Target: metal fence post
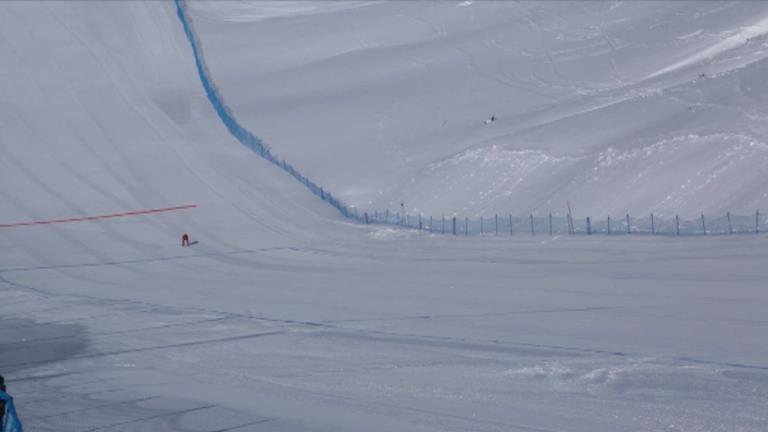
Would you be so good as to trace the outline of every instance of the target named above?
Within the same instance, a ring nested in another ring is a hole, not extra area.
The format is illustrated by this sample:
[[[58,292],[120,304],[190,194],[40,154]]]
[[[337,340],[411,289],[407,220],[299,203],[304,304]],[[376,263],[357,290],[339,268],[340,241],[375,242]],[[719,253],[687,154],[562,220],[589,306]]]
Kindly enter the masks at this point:
[[[727,216],[729,228],[729,234],[733,235],[733,228],[732,223],[731,216],[730,212],[727,212]]]
[[[484,219],[482,215],[480,217],[480,234],[482,235],[484,232]]]
[[[419,230],[422,230],[423,226],[422,225],[422,215],[420,212],[418,219]]]
[[[468,236],[468,222],[469,218],[467,217],[465,217],[465,236]]]
[[[655,228],[654,215],[655,214],[651,213],[651,234],[654,234],[655,236]]]
[[[531,234],[532,236],[535,235],[534,222],[534,218],[532,212],[530,215],[530,222]]]
[[[626,214],[627,233],[627,235],[631,234],[631,231],[630,218],[629,214]]]
[[[759,210],[760,209],[756,210],[755,219],[755,232],[756,234],[759,233]]]
[[[607,234],[611,235],[611,220],[610,216],[608,216],[607,221]]]
[[[706,227],[705,222],[705,220],[703,212],[701,214],[701,218],[703,233],[703,235],[707,235]]]
[[[495,214],[495,235],[498,236],[498,214]]]
[[[511,214],[509,214],[509,228],[510,236],[514,235],[513,234],[513,219]]]
[[[456,235],[456,218],[454,215],[453,220],[453,235]]]
[[[549,225],[549,235],[552,236],[553,234],[553,219],[551,211],[549,214],[549,221],[548,219]],[[570,227],[569,230],[570,231]],[[570,234],[570,232],[568,233]]]
[[[587,234],[590,235],[592,234],[591,223],[591,218],[589,217],[586,218]]]
[[[676,226],[676,235],[679,236],[680,234],[680,230],[679,215],[677,215],[675,216]]]

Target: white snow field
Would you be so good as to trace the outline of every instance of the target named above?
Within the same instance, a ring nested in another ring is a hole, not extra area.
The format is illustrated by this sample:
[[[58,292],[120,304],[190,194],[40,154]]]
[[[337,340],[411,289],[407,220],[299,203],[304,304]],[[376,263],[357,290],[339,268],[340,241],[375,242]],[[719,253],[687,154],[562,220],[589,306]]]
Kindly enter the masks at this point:
[[[289,161],[350,204],[366,209],[398,209],[402,199],[411,213],[477,215],[564,212],[569,199],[577,213],[603,219],[609,214],[663,215],[748,214],[768,204],[768,83],[768,2],[736,2],[463,2],[455,1],[326,3],[327,10],[313,2],[269,2],[273,4],[216,1],[189,3],[209,67],[224,98],[239,118]],[[493,114],[498,119],[488,126],[483,122]]]
[[[284,172],[241,145],[227,131],[205,95],[173,2],[0,2],[0,368],[28,431],[585,431],[765,431],[768,424],[768,239],[765,235],[674,237],[630,236],[449,236],[351,223]],[[515,3],[466,1],[434,3],[195,2],[188,5],[212,76],[235,116],[290,162],[348,202],[366,208],[393,206],[401,198],[434,212],[482,212],[517,205],[526,212],[571,200],[583,211],[750,212],[765,202],[765,21],[768,11],[764,3]],[[185,205],[196,208],[68,223],[13,225],[20,223],[95,216]],[[199,244],[180,248],[183,231]],[[482,121],[494,112],[499,120],[486,126]]]

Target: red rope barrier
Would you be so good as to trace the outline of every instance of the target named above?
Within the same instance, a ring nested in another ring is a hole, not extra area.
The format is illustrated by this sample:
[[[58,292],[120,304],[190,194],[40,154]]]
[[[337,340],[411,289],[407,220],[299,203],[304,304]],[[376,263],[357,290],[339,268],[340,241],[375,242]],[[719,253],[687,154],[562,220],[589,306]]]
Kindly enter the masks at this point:
[[[104,215],[77,217],[39,221],[23,222],[4,224],[0,224],[0,228],[8,228],[25,226],[42,225],[86,221],[109,219],[114,218],[132,216],[142,215],[189,209],[198,207],[194,204],[180,206],[132,211]]]

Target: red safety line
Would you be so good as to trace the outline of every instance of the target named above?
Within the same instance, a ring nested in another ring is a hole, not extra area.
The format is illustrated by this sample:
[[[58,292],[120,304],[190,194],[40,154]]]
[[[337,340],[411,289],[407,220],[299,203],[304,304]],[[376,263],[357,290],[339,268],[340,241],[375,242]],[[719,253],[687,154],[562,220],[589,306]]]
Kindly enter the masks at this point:
[[[0,224],[0,228],[6,228],[26,226],[37,225],[43,225],[61,223],[109,219],[120,217],[133,216],[157,213],[181,210],[198,207],[194,204],[180,206],[132,211],[126,212],[103,215],[93,216],[75,217],[63,219],[46,220],[42,221],[23,222],[7,224]]]

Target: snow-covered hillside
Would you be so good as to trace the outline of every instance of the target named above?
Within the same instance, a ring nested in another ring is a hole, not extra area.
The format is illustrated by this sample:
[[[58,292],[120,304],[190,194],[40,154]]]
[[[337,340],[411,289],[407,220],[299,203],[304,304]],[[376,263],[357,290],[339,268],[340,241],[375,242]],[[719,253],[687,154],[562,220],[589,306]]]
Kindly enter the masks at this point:
[[[674,237],[634,236],[447,236],[350,222],[282,170],[245,148],[229,133],[206,96],[174,3],[154,1],[1,1],[0,6],[0,367],[27,431],[221,431],[495,431],[560,432],[673,431],[764,432],[768,420],[767,235]],[[621,209],[734,210],[762,204],[759,181],[764,180],[762,3],[518,3],[466,2],[334,2],[192,3],[188,5],[213,78],[231,111],[280,154],[333,192],[362,207],[392,207],[401,198],[424,211],[479,211],[559,208],[568,197],[579,212]],[[141,212],[189,205],[194,207],[147,214]],[[198,244],[180,247],[182,232]],[[79,222],[32,224],[72,218]]]
[[[213,2],[191,2],[192,13],[213,77],[236,116],[264,139],[275,151],[350,204],[367,209],[397,208],[403,199],[410,211],[436,215],[547,212],[563,213],[569,199],[580,214],[601,217],[611,214],[697,215],[701,211],[719,215],[728,211],[747,214],[768,205],[768,107],[768,87],[764,79],[768,65],[768,5],[762,2],[388,2],[314,3],[294,2]],[[493,114],[498,121],[483,124]]]

